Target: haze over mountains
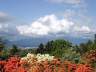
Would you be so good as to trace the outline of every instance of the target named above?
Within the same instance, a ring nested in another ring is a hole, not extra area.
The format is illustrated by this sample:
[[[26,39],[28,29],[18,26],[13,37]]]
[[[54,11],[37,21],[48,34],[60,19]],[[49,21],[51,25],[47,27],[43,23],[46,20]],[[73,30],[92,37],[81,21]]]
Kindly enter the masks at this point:
[[[37,46],[41,43],[46,43],[51,40],[53,39],[47,40],[49,39],[40,39],[36,38],[38,39],[34,38],[36,39],[32,38],[34,39],[30,38],[32,39],[23,39],[15,41],[10,42],[13,44],[16,44],[17,46],[24,47],[39,47]],[[78,44],[82,42],[86,42],[88,40],[86,39],[75,39],[74,41],[73,37],[70,41],[75,44]]]
[[[51,39],[45,38],[27,38],[13,41],[8,40],[10,41],[7,41],[7,45],[10,46],[13,44],[17,45],[18,46],[24,48],[22,47],[26,48],[24,47],[30,47],[35,48],[33,47],[37,48],[40,43],[43,43],[44,44],[51,40],[60,39],[64,39],[70,41],[74,44],[78,44],[82,42],[85,42],[89,39],[79,38],[73,38],[69,37],[71,38],[63,37],[65,38],[55,38],[53,39],[49,38]]]

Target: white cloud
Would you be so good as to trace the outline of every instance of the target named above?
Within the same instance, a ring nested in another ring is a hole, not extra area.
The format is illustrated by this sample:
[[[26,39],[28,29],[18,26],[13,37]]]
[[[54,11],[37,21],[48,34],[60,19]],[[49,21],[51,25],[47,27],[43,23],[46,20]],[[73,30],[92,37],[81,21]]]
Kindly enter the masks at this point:
[[[41,17],[35,21],[33,22],[31,23],[33,24],[25,25],[20,25],[16,27],[18,32],[22,35],[29,36],[40,36],[49,35],[52,34],[50,35],[56,34],[54,35],[60,34],[58,35],[62,34],[60,35],[70,34],[75,35],[76,34],[80,35],[79,34],[83,35],[86,34],[90,34],[88,33],[92,32],[92,30],[89,26],[85,25],[80,25],[76,24],[73,22],[63,18],[64,19],[58,19],[57,16],[53,15],[47,15],[43,17]]]
[[[16,27],[18,31],[21,35],[30,35],[28,36],[32,35],[30,36],[39,35],[44,35],[53,34],[62,33],[60,32],[65,33],[69,33],[70,32],[70,28],[74,25],[74,23],[65,19],[59,19],[54,15],[46,15],[48,16],[41,17],[37,20],[33,22],[31,23],[33,24],[28,25],[24,25],[18,26]]]
[[[84,34],[92,32],[91,31],[91,29],[87,26],[75,26],[74,28],[74,32],[80,33],[84,33]]]
[[[48,0],[48,1],[56,3],[62,3],[73,4],[77,4],[81,3],[82,0]]]

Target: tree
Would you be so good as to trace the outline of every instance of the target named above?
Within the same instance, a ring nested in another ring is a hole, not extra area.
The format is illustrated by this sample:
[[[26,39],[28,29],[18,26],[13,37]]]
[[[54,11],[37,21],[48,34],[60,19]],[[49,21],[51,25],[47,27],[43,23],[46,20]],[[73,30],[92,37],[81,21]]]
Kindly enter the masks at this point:
[[[92,40],[88,40],[87,44],[86,42],[87,50],[88,51],[89,51],[93,49],[93,44],[94,44]]]
[[[94,41],[92,49],[95,50],[96,50],[96,33],[94,36]]]
[[[45,45],[45,53],[50,53],[48,54],[54,55],[58,57],[62,57],[62,55],[63,55],[65,50],[69,48],[70,50],[72,46],[72,44],[71,43],[65,40],[57,39],[59,40],[53,40],[55,41],[51,40],[53,41],[48,41]]]
[[[76,44],[73,48],[75,49],[73,50],[77,52],[75,53],[80,53],[81,55],[82,51],[81,48],[77,45]]]
[[[89,40],[85,43],[81,43],[79,47],[81,48],[82,54],[84,54],[84,53],[89,51],[92,50],[93,50],[93,48],[94,44],[92,40]]]
[[[94,42],[96,45],[96,33],[94,36]]]
[[[13,55],[17,54],[17,53],[19,50],[17,46],[15,45],[14,44],[11,50],[10,48],[10,54]]]
[[[44,47],[43,43],[40,43],[39,47],[38,45],[37,53],[44,53]]]
[[[46,45],[45,46],[45,51],[48,53],[50,53],[53,47],[53,39],[52,41],[48,41]]]
[[[3,40],[1,36],[0,39],[0,53],[2,53],[3,48],[4,50],[5,44]]]

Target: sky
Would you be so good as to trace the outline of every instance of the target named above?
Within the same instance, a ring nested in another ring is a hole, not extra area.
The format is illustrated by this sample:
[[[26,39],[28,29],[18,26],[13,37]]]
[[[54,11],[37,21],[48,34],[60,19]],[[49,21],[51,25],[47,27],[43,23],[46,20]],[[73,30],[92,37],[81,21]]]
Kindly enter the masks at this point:
[[[96,15],[96,0],[0,0],[0,36],[6,36],[10,39],[12,40],[16,40],[18,39],[31,37],[32,38],[51,37],[58,37],[58,38],[66,36],[68,37],[85,38],[92,38],[93,34],[95,34],[96,32],[96,21],[95,23]]]

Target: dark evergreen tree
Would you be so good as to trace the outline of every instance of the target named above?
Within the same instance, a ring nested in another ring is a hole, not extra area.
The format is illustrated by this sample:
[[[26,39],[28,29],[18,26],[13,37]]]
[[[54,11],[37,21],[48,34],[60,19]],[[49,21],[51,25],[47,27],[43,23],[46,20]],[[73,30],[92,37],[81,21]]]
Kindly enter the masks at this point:
[[[14,44],[11,50],[10,48],[10,54],[13,55],[17,54],[19,50],[17,46],[15,45]]]
[[[4,49],[5,45],[5,44],[2,38],[0,36],[0,52]]]
[[[52,41],[48,41],[46,45],[45,46],[45,51],[48,53],[50,53],[53,47],[53,39]]]
[[[44,53],[44,46],[42,42],[38,47],[37,52],[38,53],[42,53],[40,54]]]
[[[96,33],[94,36],[94,40],[93,47],[92,46],[93,50],[96,50]]]
[[[85,43],[81,43],[79,47],[80,47],[81,51],[81,54],[85,54],[83,53],[87,52],[87,47]]]
[[[94,42],[96,45],[96,33],[94,36]]]

